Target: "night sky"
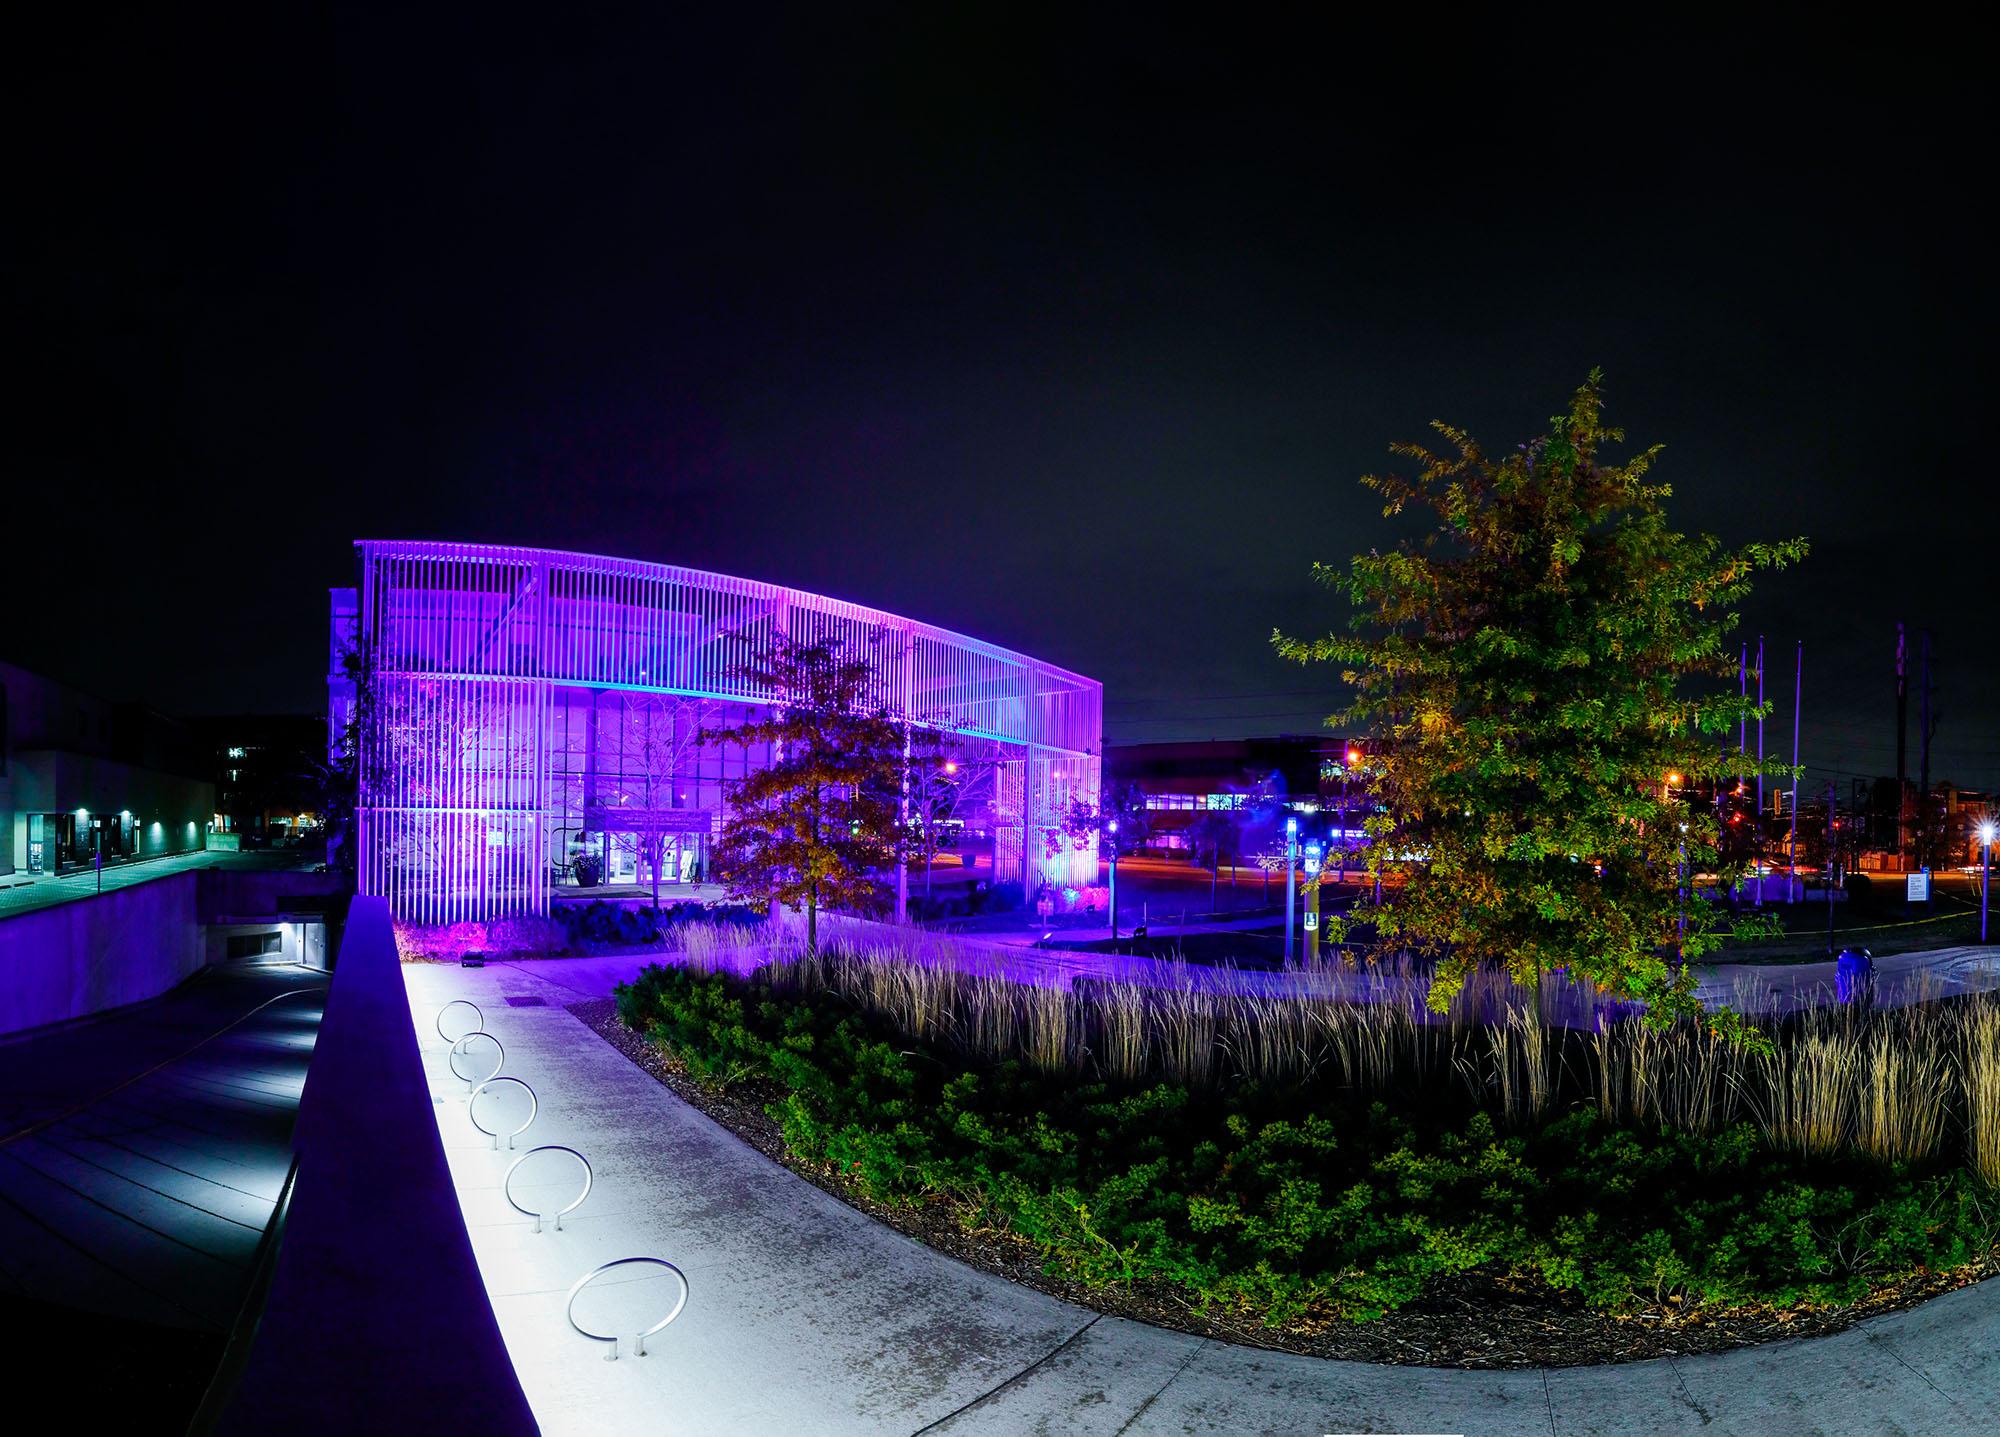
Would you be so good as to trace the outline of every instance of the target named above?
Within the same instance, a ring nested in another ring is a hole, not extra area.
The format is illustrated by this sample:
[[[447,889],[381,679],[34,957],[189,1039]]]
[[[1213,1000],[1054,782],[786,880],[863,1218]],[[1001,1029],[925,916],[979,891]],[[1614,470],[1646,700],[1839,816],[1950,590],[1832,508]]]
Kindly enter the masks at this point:
[[[1277,663],[1270,630],[1322,631],[1341,615],[1307,570],[1391,538],[1356,479],[1435,417],[1466,424],[1493,449],[1533,437],[1593,365],[1606,369],[1614,422],[1665,452],[1678,521],[1733,541],[1809,534],[1810,564],[1768,580],[1747,618],[1773,645],[1774,747],[1788,749],[1792,643],[1806,642],[1806,761],[1824,777],[1893,768],[1893,622],[1935,631],[1939,778],[2000,784],[1994,605],[2000,514],[1986,448],[1994,383],[1989,84],[1970,46],[1858,32],[1847,52],[1809,57],[1798,33],[1607,36],[1297,31],[1225,9],[1186,29],[1144,12],[982,11],[923,21],[826,7],[722,29],[465,12],[420,21],[300,8],[184,30],[182,21],[101,18],[17,53],[6,299],[14,352],[0,653],[106,693],[182,712],[310,710],[322,702],[326,588],[351,582],[353,537],[430,537],[545,544],[714,569],[834,594],[966,631],[1102,678],[1111,742],[1309,730],[1340,700],[1332,675]]]

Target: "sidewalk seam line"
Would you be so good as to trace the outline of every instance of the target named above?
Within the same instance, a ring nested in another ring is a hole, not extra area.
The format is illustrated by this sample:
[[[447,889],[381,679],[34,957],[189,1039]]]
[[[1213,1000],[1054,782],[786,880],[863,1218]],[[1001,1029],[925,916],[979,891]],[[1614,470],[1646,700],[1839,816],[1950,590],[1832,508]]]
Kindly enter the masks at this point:
[[[1211,1339],[1203,1337],[1192,1347],[1187,1355],[1169,1376],[1126,1420],[1117,1430],[1113,1437],[1124,1437],[1160,1397],[1187,1369],[1192,1363],[1211,1343]]]
[[[1100,1321],[1104,1314],[1093,1314],[1090,1319],[1056,1346],[1032,1363],[1006,1378],[992,1388],[937,1419],[915,1430],[911,1437],[921,1437],[925,1434],[938,1430],[945,1424],[983,1404],[1006,1389],[1024,1380],[1066,1350]]]
[[[1963,1405],[1954,1397],[1945,1391],[1924,1371],[1914,1365],[1885,1340],[1879,1338],[1864,1326],[1861,1332],[1867,1341],[1890,1355],[1895,1361],[1918,1377],[1952,1407],[1957,1408]]]

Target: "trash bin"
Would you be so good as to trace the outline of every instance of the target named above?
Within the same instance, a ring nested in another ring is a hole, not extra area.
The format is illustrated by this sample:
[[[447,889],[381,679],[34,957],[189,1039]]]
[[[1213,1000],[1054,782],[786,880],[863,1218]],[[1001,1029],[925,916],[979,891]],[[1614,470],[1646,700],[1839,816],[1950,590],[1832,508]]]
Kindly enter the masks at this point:
[[[1836,965],[1836,989],[1838,1001],[1842,1004],[1870,1005],[1873,1001],[1874,987],[1872,955],[1867,949],[1845,949],[1839,955]]]

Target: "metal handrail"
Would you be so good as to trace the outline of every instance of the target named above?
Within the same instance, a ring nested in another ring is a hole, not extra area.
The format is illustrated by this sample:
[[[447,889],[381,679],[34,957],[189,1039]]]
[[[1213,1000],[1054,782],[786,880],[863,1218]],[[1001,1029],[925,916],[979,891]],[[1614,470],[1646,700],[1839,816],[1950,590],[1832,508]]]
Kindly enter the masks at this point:
[[[479,1123],[476,1116],[476,1101],[481,1094],[501,1084],[516,1084],[529,1094],[530,1107],[527,1118],[519,1127],[504,1135],[507,1139],[509,1150],[513,1148],[513,1139],[532,1125],[539,1111],[538,1099],[532,1087],[523,1080],[513,1076],[493,1076],[477,1084],[468,1096],[468,1117],[474,1128],[494,1138],[494,1150],[498,1151],[502,1134]]]
[[[574,1302],[585,1286],[596,1278],[613,1269],[630,1265],[641,1264],[661,1267],[673,1273],[680,1283],[680,1296],[665,1317],[651,1327],[635,1335],[635,1356],[646,1356],[644,1345],[646,1338],[657,1333],[677,1318],[687,1303],[690,1293],[688,1280],[678,1267],[666,1260],[650,1257],[630,1257],[605,1263],[585,1274],[569,1290],[565,1306],[565,1318],[574,1331],[590,1340],[609,1342],[612,1348],[604,1360],[617,1361],[618,1336],[590,1332],[575,1321],[573,1310]]]
[[[556,1229],[561,1231],[561,1220],[564,1215],[577,1209],[588,1196],[594,1183],[594,1170],[586,1157],[576,1150],[565,1146],[552,1144],[538,1146],[523,1153],[511,1164],[503,1178],[503,1196],[515,1210],[535,1218],[535,1232],[541,1232],[544,1216],[553,1216]],[[566,1153],[577,1160],[582,1167],[584,1180],[582,1189],[572,1201],[552,1214],[545,1214],[524,1207],[511,1196],[511,1181],[518,1169],[529,1159],[540,1153]]]

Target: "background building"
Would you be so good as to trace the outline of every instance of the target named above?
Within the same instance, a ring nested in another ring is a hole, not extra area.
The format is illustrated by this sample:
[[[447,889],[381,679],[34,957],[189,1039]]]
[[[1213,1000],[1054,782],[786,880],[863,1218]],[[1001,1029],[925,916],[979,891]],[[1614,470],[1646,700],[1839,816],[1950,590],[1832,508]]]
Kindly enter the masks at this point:
[[[1313,829],[1330,839],[1346,803],[1358,840],[1363,800],[1359,779],[1351,776],[1347,755],[1352,748],[1358,768],[1361,746],[1330,735],[1285,735],[1227,740],[1150,743],[1108,747],[1105,753],[1106,781],[1112,788],[1141,796],[1128,805],[1146,813],[1144,849],[1161,854],[1187,853],[1198,843],[1198,829],[1215,827],[1204,815],[1232,814],[1245,831],[1237,851],[1253,854],[1276,819],[1286,814],[1328,816]]]
[[[9,664],[0,663],[0,844],[0,879],[52,876],[90,868],[99,854],[107,866],[203,849],[213,814],[213,785],[199,776],[207,769],[199,742],[185,725],[136,704],[117,704]]]
[[[782,634],[796,640],[838,639],[876,664],[879,703],[911,720],[985,746],[993,761],[983,805],[996,881],[1021,882],[1026,868],[1059,884],[1095,881],[1095,841],[1056,842],[1060,816],[1074,798],[1098,798],[1102,685],[1036,659],[895,615],[783,587],[677,567],[553,551],[467,544],[361,541],[357,588],[333,591],[329,726],[336,743],[364,703],[356,823],[358,885],[413,921],[437,923],[545,910],[556,889],[583,871],[639,881],[657,854],[667,883],[702,874],[731,781],[769,758],[755,746],[695,741],[697,734],[733,728],[780,697],[751,685],[740,670]],[[358,695],[349,653],[357,655],[369,692]]]
[[[232,835],[239,848],[286,847],[307,840],[319,831],[323,773],[326,757],[327,722],[323,715],[214,715],[191,721],[207,750],[206,767],[215,786],[215,830],[220,835]]]

